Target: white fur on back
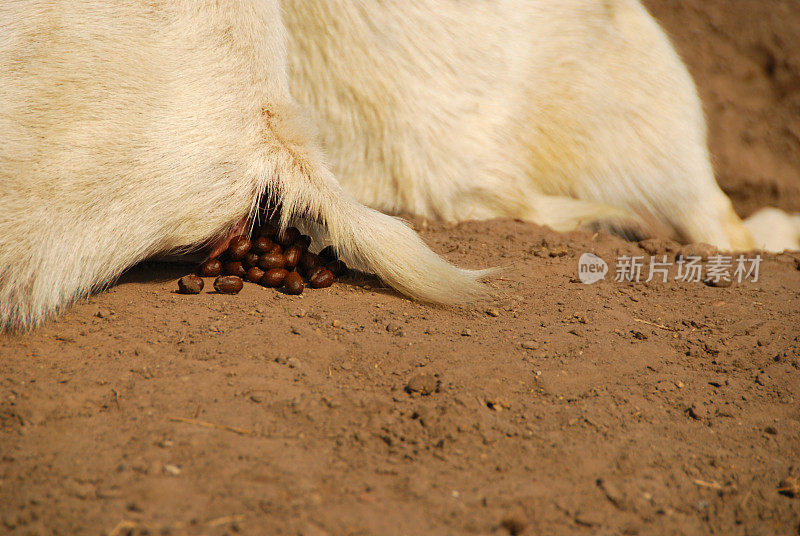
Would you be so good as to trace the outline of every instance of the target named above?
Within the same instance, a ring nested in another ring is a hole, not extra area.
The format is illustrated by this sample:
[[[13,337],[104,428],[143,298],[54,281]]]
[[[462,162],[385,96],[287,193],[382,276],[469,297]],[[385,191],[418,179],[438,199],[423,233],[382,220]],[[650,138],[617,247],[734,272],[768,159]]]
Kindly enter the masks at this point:
[[[728,248],[749,248],[754,242],[714,180],[705,141],[704,117],[692,81],[661,30],[637,0],[380,0],[108,0],[4,0],[0,10],[0,327],[28,328],[78,298],[108,284],[136,262],[156,254],[192,250],[225,236],[242,218],[253,215],[263,193],[283,203],[282,224],[304,220],[332,242],[346,261],[372,272],[411,297],[437,303],[465,303],[485,291],[478,280],[487,273],[458,269],[439,258],[401,221],[376,211],[407,212],[453,221],[515,216],[563,230],[598,221],[631,222],[646,214],[661,220],[680,237]]]
[[[369,235],[404,236],[398,243],[374,246],[377,251],[389,246],[401,260],[405,255],[430,268],[427,279],[452,281],[439,290],[418,279],[421,273],[397,274],[395,283],[413,296],[440,302],[462,301],[476,292],[478,274],[459,270],[438,259],[418,240],[412,244],[402,223],[333,209],[340,193],[311,139],[312,132],[281,131],[281,125],[297,121],[286,72],[286,41],[278,0],[202,2],[183,0],[93,2],[85,0],[31,0],[0,3],[0,246],[0,326],[28,327],[77,298],[111,282],[126,268],[156,253],[191,249],[222,236],[253,209],[264,189],[297,193],[288,205],[301,217],[322,203],[326,205],[328,223],[356,232],[355,222],[376,226],[362,230]],[[356,254],[380,275],[396,259],[369,253],[370,244],[361,244]],[[343,237],[342,255],[348,259],[350,241]]]

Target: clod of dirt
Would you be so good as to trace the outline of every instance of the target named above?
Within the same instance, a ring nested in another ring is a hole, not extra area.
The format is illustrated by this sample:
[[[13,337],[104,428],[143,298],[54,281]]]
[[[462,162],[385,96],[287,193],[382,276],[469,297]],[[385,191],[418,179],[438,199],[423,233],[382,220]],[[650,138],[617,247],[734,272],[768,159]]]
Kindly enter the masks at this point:
[[[670,239],[660,238],[649,238],[651,239],[642,240],[638,242],[639,247],[652,256],[658,255],[671,254],[680,251],[680,245]]]
[[[639,331],[635,330],[632,330],[631,333],[634,339],[641,340],[647,340],[648,337],[643,333]]]
[[[709,244],[703,243],[686,244],[679,249],[676,258],[679,259],[685,259],[691,257],[699,257],[703,260],[707,260],[709,256],[717,254],[718,252],[717,248]]]
[[[511,536],[517,536],[523,534],[527,526],[527,520],[522,517],[517,515],[505,517],[501,522],[501,527],[505,529],[509,534]]]
[[[493,397],[489,397],[485,399],[486,407],[494,411],[499,412],[503,411],[505,409],[510,409],[511,406],[510,403],[505,400]]]
[[[704,284],[710,287],[721,288],[726,288],[732,286],[732,279],[726,279],[720,278],[718,279],[709,278],[704,280]]]
[[[703,405],[695,402],[690,405],[686,410],[686,414],[690,417],[695,420],[700,420],[704,419],[707,415],[707,411]]]
[[[800,480],[794,477],[787,477],[779,482],[777,491],[782,495],[793,498],[800,498]]]
[[[115,314],[113,311],[107,308],[102,307],[96,312],[95,316],[102,319],[107,318]]]
[[[418,393],[426,396],[438,391],[441,382],[435,376],[428,374],[418,374],[410,379],[404,390],[410,394],[413,393]]]

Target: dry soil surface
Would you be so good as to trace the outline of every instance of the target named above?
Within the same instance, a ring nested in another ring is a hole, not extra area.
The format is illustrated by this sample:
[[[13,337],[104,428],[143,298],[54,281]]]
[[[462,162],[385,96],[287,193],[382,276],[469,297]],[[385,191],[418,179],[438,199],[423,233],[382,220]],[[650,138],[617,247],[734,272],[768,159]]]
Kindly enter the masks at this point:
[[[450,225],[415,223],[426,241],[449,259],[466,267],[505,266],[492,284],[497,296],[471,309],[438,309],[409,302],[367,276],[347,278],[328,289],[290,296],[250,284],[238,295],[178,295],[175,281],[192,267],[149,263],[133,269],[116,285],[28,335],[0,336],[0,535],[244,534],[263,535],[664,534],[797,535],[800,527],[800,438],[800,273],[797,253],[764,256],[758,279],[721,287],[683,281],[614,282],[614,260],[623,255],[675,257],[675,248],[659,239],[639,245],[602,233],[561,234],[517,220]],[[665,24],[698,81],[710,119],[711,143],[722,181],[742,215],[765,203],[800,211],[800,2],[650,0],[646,3]],[[577,280],[578,257],[592,251],[612,265],[606,280],[588,286]]]

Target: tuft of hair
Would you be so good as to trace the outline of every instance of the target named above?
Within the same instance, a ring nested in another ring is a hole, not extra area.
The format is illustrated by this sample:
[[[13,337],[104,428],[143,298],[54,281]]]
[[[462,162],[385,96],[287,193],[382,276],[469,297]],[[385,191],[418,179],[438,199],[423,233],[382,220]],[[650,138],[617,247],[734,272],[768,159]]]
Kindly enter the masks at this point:
[[[325,162],[321,152],[312,139],[314,131],[304,123],[304,117],[295,109],[277,111],[267,118],[267,128],[276,145],[262,162],[262,173],[267,177],[266,192],[268,204],[281,206],[279,228],[284,229],[295,220],[305,220],[321,227],[327,240],[336,250],[339,257],[352,267],[373,273],[390,286],[409,297],[423,302],[447,305],[467,304],[490,294],[483,280],[496,270],[473,270],[458,268],[435,254],[404,221],[364,206],[343,190]]]
[[[335,201],[326,203],[319,207],[305,207],[294,205],[297,210],[294,215],[304,214],[303,207],[319,214],[317,220],[326,241],[332,245],[341,259],[354,268],[373,273],[387,284],[408,297],[422,302],[446,305],[463,305],[488,296],[489,292],[482,280],[495,273],[496,269],[473,270],[456,267],[431,250],[410,226],[399,218],[387,215],[364,206],[340,192]],[[284,211],[281,220],[281,227],[285,227],[293,217],[289,211]],[[291,195],[283,194],[284,201]]]

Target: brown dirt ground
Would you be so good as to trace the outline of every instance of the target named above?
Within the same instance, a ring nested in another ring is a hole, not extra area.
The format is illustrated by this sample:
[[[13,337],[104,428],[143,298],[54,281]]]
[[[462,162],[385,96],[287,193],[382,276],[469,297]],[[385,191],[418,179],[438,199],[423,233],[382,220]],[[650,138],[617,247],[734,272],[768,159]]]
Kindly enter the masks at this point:
[[[503,265],[507,270],[494,283],[499,296],[473,310],[447,310],[411,303],[368,278],[352,279],[295,298],[248,284],[239,296],[174,294],[175,282],[189,267],[147,263],[131,271],[113,288],[75,307],[30,335],[0,336],[0,535],[221,534],[356,535],[435,534],[799,534],[800,500],[777,493],[780,480],[800,476],[800,277],[797,254],[766,256],[759,281],[725,288],[678,282],[580,284],[575,278],[578,255],[591,250],[610,261],[620,254],[648,255],[638,245],[601,233],[560,234],[515,220],[428,226],[421,236],[450,260],[468,266]],[[706,103],[720,178],[743,215],[764,204],[800,210],[800,4],[795,1],[651,0],[646,3],[665,24],[692,68]],[[434,375],[439,390],[426,396],[405,392],[408,381],[420,374]]]

